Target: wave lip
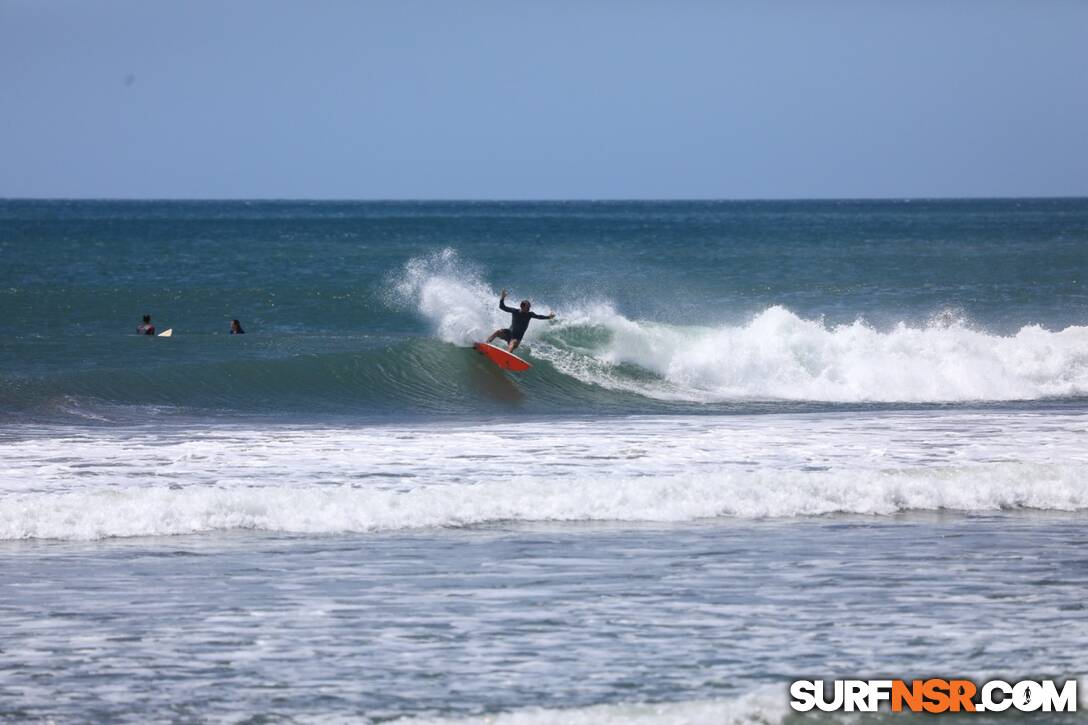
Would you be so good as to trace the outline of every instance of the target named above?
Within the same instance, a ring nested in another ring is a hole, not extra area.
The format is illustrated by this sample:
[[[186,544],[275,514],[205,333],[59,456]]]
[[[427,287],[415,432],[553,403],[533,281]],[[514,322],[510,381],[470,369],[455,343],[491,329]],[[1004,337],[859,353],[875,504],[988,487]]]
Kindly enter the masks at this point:
[[[1014,463],[1001,463],[943,469],[794,471],[722,469],[715,473],[655,477],[544,479],[525,477],[482,483],[419,485],[414,487],[276,486],[230,488],[207,486],[132,488],[20,493],[0,498],[0,540],[43,539],[90,540],[118,537],[185,535],[237,529],[306,534],[368,533],[513,522],[685,522],[722,517],[752,519],[842,514],[889,515],[901,512],[946,510],[975,512],[1023,509],[1074,511],[1088,509],[1088,474],[1082,466]]]
[[[1073,326],[1057,332],[1029,324],[1010,336],[991,334],[948,312],[920,325],[901,322],[889,329],[877,329],[860,318],[851,324],[829,325],[820,319],[806,319],[782,306],[770,306],[744,323],[707,326],[680,325],[625,317],[607,300],[573,299],[558,307],[558,322],[533,326],[526,341],[535,359],[544,360],[564,375],[594,387],[627,392],[654,399],[698,403],[756,400],[772,400],[852,403],[871,402],[908,403],[1033,400],[1088,395],[1088,326]],[[417,310],[440,340],[462,346],[507,323],[496,307],[497,294],[477,270],[449,249],[434,255],[410,260],[393,284],[392,304]]]

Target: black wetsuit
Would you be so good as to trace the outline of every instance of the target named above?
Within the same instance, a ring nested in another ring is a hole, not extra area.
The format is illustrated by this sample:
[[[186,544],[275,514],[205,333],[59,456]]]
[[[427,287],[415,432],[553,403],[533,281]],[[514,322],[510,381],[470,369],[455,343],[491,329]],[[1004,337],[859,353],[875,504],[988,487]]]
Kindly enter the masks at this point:
[[[525,333],[529,324],[532,319],[549,319],[548,315],[540,315],[533,312],[523,312],[517,308],[507,307],[502,299],[499,301],[499,308],[504,311],[511,313],[512,318],[510,327],[500,331],[498,336],[508,342],[514,339],[521,340]]]

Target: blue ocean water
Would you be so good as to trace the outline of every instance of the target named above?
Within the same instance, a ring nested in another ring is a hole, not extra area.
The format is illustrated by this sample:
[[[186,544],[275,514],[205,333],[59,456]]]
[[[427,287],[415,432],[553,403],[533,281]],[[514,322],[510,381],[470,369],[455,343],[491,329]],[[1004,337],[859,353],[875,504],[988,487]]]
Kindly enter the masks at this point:
[[[748,409],[768,402],[787,410],[819,403],[862,404],[1067,399],[1086,394],[1082,325],[1088,316],[1088,202],[1081,200],[1020,201],[551,203],[0,202],[0,277],[3,413],[32,419],[123,405],[122,417],[171,412],[347,415],[374,419],[389,415],[609,414]],[[526,342],[538,369],[513,387],[460,348],[509,321],[495,303],[503,287],[560,317],[555,323],[534,323]],[[142,313],[176,334],[169,343],[132,335]],[[226,335],[231,318],[241,319],[249,335],[233,340]],[[1062,358],[1025,366],[1023,357],[1044,358],[1051,350]]]
[[[1083,530],[1088,484],[1088,199],[1040,200],[713,202],[206,202],[0,201],[0,707],[0,717],[36,720],[161,720],[595,722],[790,722],[785,686],[797,677],[924,676],[1083,677],[1088,630],[1080,603],[1088,577]],[[522,350],[534,368],[517,376],[494,368],[469,345],[510,320],[497,306],[501,288],[557,319],[532,322]],[[143,313],[172,338],[136,336]],[[236,317],[247,334],[227,334]]]

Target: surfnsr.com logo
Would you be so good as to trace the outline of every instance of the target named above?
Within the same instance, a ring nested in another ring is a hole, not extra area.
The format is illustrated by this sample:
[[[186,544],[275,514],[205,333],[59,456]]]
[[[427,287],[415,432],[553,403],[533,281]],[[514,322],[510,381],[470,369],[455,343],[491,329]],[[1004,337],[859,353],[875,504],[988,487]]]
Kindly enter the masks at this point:
[[[807,680],[794,681],[790,686],[791,706],[794,711],[807,712],[815,709],[826,712],[877,712],[885,702],[892,712],[938,713],[953,712],[1002,712],[1010,709],[1022,712],[1077,712],[1077,680],[1068,680],[1060,686],[1053,680],[1025,680],[1013,683],[1000,680],[991,680],[978,685],[968,679],[931,679],[924,680]]]

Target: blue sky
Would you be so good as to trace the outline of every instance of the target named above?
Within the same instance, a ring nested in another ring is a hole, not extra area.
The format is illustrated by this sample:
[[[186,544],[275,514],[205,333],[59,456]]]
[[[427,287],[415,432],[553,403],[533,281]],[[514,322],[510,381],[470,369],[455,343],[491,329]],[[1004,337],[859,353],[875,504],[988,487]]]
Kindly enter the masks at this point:
[[[1088,2],[535,2],[160,2],[0,0],[0,196],[123,198],[770,198],[1088,195]]]

